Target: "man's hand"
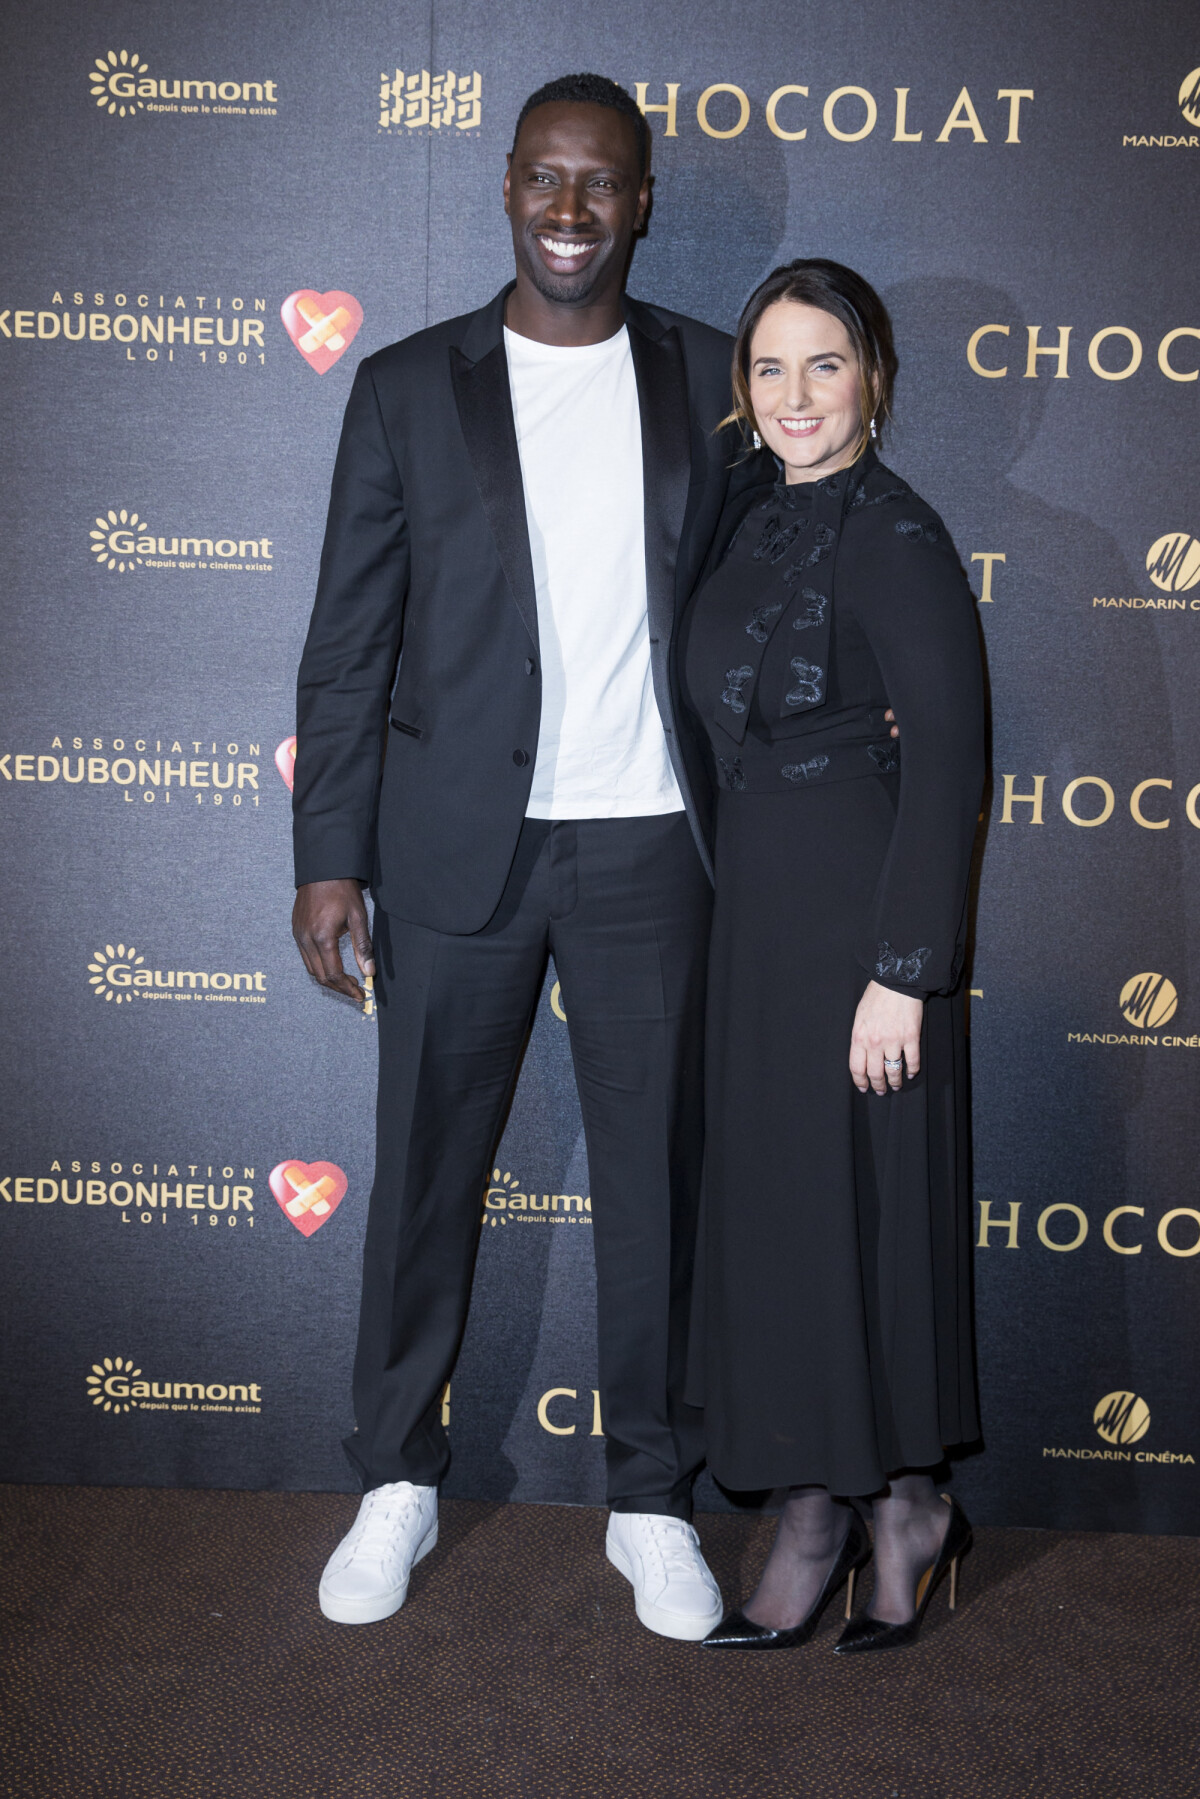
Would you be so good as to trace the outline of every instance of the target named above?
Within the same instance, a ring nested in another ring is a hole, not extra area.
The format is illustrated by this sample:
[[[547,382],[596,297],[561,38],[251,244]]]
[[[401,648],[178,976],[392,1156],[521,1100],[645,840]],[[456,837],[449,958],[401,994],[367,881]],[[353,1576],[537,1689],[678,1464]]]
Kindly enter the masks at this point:
[[[298,888],[292,919],[293,934],[308,972],[324,987],[340,992],[360,1003],[365,1000],[364,989],[342,968],[340,939],[349,932],[357,964],[364,977],[374,977],[375,969],[366,910],[360,885],[355,879],[339,879],[308,883]]]

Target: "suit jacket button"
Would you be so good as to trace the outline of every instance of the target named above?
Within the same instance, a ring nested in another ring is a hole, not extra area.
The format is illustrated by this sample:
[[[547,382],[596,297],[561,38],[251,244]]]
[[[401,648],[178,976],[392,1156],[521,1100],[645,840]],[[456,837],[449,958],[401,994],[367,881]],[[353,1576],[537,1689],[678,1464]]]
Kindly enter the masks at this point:
[[[532,676],[535,672],[536,665],[533,659],[527,658],[525,664],[527,675]]]
[[[527,765],[530,759],[528,753],[522,749],[517,749],[513,751],[512,760],[517,767],[523,767]]]

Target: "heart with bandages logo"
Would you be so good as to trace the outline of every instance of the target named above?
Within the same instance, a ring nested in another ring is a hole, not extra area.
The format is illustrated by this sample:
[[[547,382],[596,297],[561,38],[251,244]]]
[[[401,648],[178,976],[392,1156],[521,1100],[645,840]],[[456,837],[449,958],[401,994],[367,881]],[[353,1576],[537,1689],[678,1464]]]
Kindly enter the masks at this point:
[[[269,1187],[285,1215],[307,1239],[329,1220],[347,1191],[347,1176],[338,1166],[327,1162],[306,1163],[289,1158],[276,1166],[269,1175]]]
[[[363,308],[352,295],[335,289],[323,294],[303,288],[289,295],[281,306],[281,319],[294,345],[315,372],[322,376],[338,361],[355,337],[363,321]]]
[[[282,741],[275,751],[274,760],[278,772],[290,792],[294,791],[294,775],[297,740],[296,736],[292,735]]]

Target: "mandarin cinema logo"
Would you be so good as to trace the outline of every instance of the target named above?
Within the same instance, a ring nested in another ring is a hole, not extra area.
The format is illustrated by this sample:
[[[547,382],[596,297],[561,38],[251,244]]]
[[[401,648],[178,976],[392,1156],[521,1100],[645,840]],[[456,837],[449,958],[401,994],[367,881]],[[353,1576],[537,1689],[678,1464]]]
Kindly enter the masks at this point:
[[[260,1383],[163,1380],[145,1376],[132,1356],[105,1357],[93,1365],[86,1378],[86,1394],[92,1405],[113,1416],[123,1415],[133,1411],[227,1413],[259,1414],[262,1408],[262,1389]]]
[[[224,118],[240,116],[276,117],[279,106],[276,80],[168,78],[152,76],[149,64],[136,53],[121,49],[96,58],[88,75],[91,97],[97,107],[108,115],[129,120],[144,112],[148,114],[212,115]]]
[[[1179,1005],[1179,993],[1174,983],[1160,972],[1144,971],[1129,977],[1121,987],[1117,1002],[1122,1020],[1133,1029],[1127,1032],[1109,1030],[1067,1032],[1067,1045],[1094,1045],[1112,1047],[1187,1049],[1200,1047],[1200,1040],[1194,1032],[1191,1036],[1163,1032],[1163,1028],[1175,1018]]]
[[[1186,532],[1173,532],[1158,538],[1150,548],[1146,557],[1146,567],[1153,583],[1166,593],[1172,594],[1193,589],[1200,581],[1200,542]]]
[[[1150,1411],[1144,1400],[1128,1391],[1116,1391],[1103,1397],[1095,1407],[1093,1418],[1098,1434],[1111,1445],[1123,1445],[1138,1441],[1144,1436],[1150,1425]]]
[[[136,510],[122,507],[97,514],[89,533],[89,548],[98,568],[122,575],[143,567],[165,570],[271,573],[273,566],[273,540],[261,534],[254,537],[236,535],[189,535],[177,529],[165,534],[159,533]]]
[[[1129,1023],[1142,1030],[1155,1029],[1168,1022],[1174,1015],[1178,1006],[1177,990],[1171,981],[1158,973],[1146,972],[1133,976],[1122,988],[1119,999],[1122,1015]]]
[[[218,971],[151,968],[134,946],[117,943],[97,949],[87,964],[88,982],[96,998],[111,1003],[132,1005],[135,1000],[169,999],[176,1001],[262,1005],[266,1003],[266,974],[262,971]]]
[[[1105,1447],[1043,1447],[1042,1458],[1069,1461],[1133,1463],[1171,1466],[1196,1465],[1192,1453],[1167,1450],[1137,1450],[1132,1447],[1145,1438],[1151,1426],[1151,1410],[1143,1398],[1128,1390],[1115,1390],[1102,1397],[1094,1407],[1091,1420]]]
[[[1200,128],[1200,67],[1196,67],[1186,76],[1181,84],[1178,95],[1178,102],[1183,116],[1187,123]]]
[[[1173,531],[1158,537],[1146,551],[1145,566],[1151,582],[1160,590],[1159,595],[1141,596],[1093,596],[1092,608],[1161,613],[1200,612],[1200,593],[1190,599],[1179,597],[1200,586],[1200,542],[1187,531]]]
[[[1191,70],[1183,79],[1178,88],[1177,101],[1179,112],[1185,124],[1190,130],[1180,134],[1179,130],[1122,135],[1122,147],[1142,148],[1195,149],[1200,148],[1200,135],[1197,130],[1200,126],[1200,66]]]

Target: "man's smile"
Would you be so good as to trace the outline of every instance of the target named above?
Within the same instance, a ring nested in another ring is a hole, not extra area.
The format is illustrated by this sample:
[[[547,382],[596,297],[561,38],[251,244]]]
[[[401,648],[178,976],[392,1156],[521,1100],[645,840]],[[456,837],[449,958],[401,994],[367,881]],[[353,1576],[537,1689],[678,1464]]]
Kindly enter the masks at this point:
[[[546,233],[534,233],[542,260],[550,270],[557,274],[574,272],[587,264],[600,247],[601,239],[574,239],[552,236]]]

